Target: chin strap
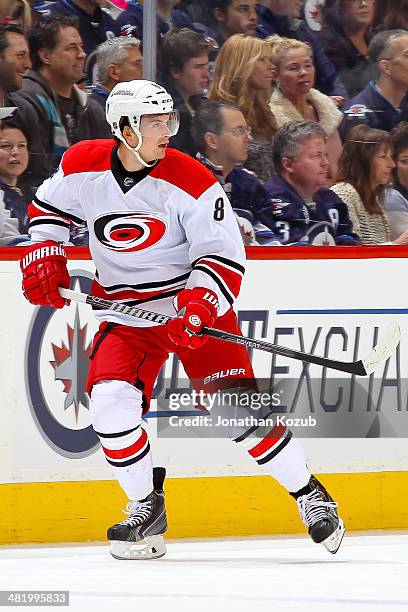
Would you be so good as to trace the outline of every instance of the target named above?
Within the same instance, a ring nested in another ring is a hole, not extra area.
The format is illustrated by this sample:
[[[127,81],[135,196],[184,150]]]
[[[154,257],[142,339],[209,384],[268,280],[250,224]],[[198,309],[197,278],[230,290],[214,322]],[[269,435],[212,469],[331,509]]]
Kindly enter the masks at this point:
[[[142,136],[139,130],[133,127],[132,129],[135,133],[138,139],[138,145],[135,147],[131,147],[123,136],[120,138],[127,148],[129,150],[133,153],[138,161],[145,167],[149,168],[154,166],[157,160],[154,160],[153,163],[148,163],[141,158],[139,151],[142,145]]]

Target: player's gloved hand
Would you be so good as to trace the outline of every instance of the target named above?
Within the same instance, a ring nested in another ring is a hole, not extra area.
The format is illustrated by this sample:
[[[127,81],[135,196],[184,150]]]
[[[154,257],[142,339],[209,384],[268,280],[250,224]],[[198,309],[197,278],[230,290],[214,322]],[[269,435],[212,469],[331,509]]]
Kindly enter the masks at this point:
[[[66,265],[67,259],[64,248],[59,244],[53,241],[46,241],[32,245],[26,249],[24,255],[20,261],[20,265],[23,275],[22,286],[24,295],[29,302],[35,305],[51,306],[55,308],[61,308],[66,304],[66,300],[59,295],[58,287],[69,288],[70,283],[70,279]]]
[[[208,337],[196,335],[199,334],[203,327],[212,327],[217,317],[219,308],[218,298],[214,292],[209,289],[201,287],[194,287],[196,288],[183,290],[174,298],[174,306],[179,316],[167,323],[168,334],[172,342],[182,347],[186,347],[194,349],[202,346],[208,339]]]

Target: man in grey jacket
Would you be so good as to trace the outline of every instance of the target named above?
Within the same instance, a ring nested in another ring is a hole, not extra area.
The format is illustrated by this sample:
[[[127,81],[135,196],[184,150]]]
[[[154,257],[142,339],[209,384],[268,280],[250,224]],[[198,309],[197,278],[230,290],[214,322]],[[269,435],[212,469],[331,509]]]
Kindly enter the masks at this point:
[[[76,84],[83,78],[85,55],[82,42],[77,26],[76,18],[67,16],[55,16],[43,17],[36,22],[30,32],[28,40],[32,65],[32,70],[28,71],[24,77],[21,95],[33,105],[42,126],[41,139],[48,151],[50,172],[56,169],[64,151],[73,144],[81,140],[101,138],[108,138],[112,135],[106,123],[103,110],[82,91]]]

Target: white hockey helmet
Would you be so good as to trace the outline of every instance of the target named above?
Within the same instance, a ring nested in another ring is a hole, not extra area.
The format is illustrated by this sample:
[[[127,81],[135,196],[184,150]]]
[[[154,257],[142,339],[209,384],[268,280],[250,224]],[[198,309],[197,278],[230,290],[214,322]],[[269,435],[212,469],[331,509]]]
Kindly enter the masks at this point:
[[[113,135],[124,143],[135,155],[143,165],[148,167],[153,164],[148,164],[137,154],[142,144],[142,135],[140,129],[141,117],[145,115],[170,114],[168,125],[171,135],[176,135],[179,125],[178,111],[174,111],[173,100],[169,93],[161,86],[151,81],[143,80],[135,80],[117,84],[109,94],[106,104],[106,118],[111,127]],[[120,127],[120,121],[121,117],[127,117],[130,125],[136,134],[139,140],[137,147],[133,148],[129,146],[122,134]]]

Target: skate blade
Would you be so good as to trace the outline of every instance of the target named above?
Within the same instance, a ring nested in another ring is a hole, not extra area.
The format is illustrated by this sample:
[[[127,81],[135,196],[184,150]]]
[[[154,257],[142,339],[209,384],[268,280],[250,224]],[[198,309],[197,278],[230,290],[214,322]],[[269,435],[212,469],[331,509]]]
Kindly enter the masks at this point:
[[[342,542],[345,532],[345,527],[342,519],[340,517],[338,526],[334,532],[327,538],[322,543],[324,546],[330,553],[335,554],[338,550]]]
[[[111,546],[110,553],[115,559],[122,560],[145,560],[154,559],[162,557],[166,554],[166,548],[163,537],[162,535],[147,536],[145,539],[137,543],[125,541],[111,541]],[[143,547],[140,547],[143,543],[147,544]]]

